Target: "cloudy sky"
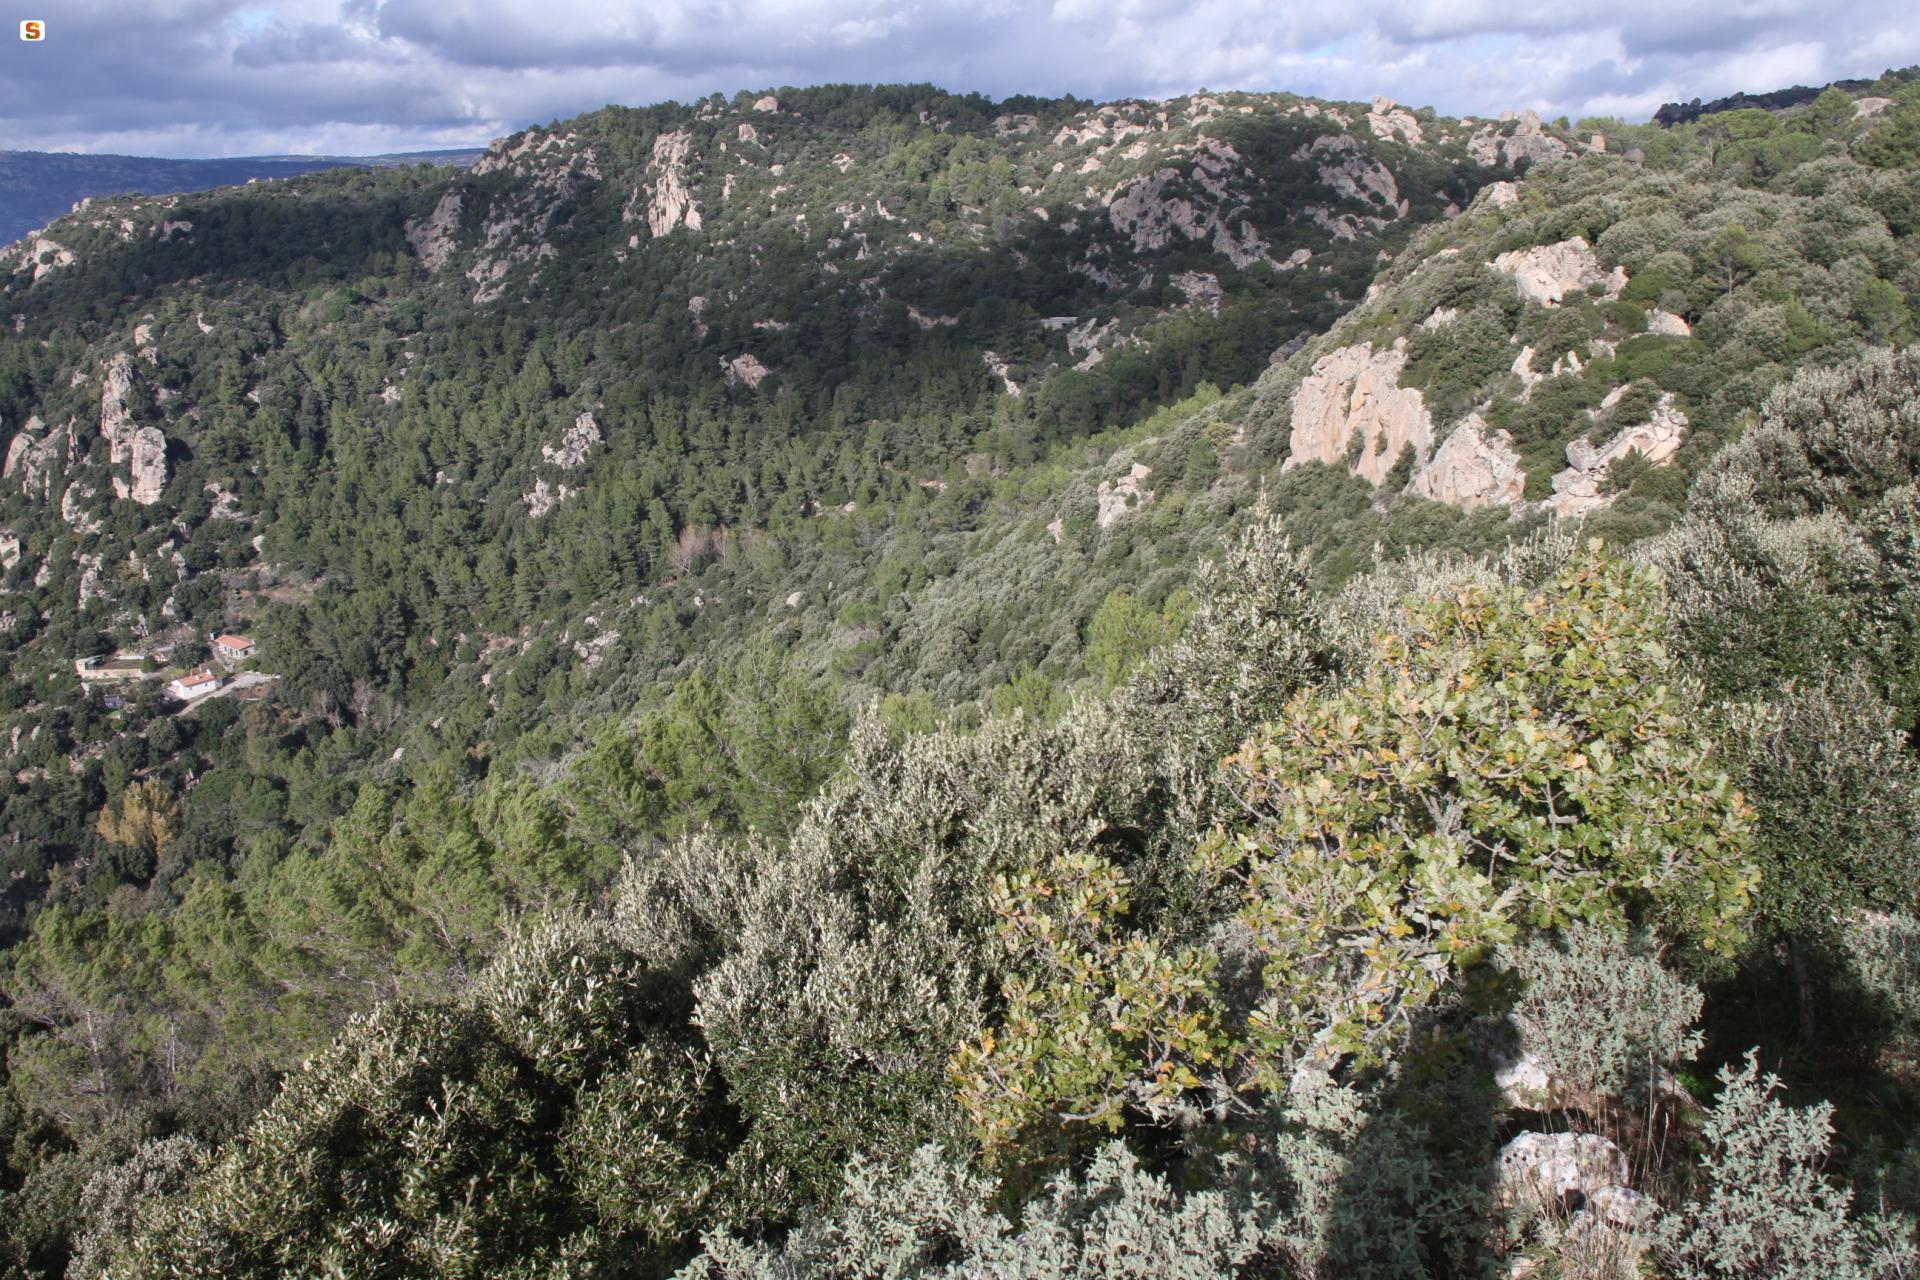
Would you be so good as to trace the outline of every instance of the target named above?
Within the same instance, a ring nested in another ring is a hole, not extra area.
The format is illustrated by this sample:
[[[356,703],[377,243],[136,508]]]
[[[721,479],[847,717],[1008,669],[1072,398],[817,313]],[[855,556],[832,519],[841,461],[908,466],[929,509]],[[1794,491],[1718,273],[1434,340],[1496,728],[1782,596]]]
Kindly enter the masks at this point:
[[[8,147],[197,156],[279,153],[362,153],[465,145],[612,102],[636,104],[789,84],[920,80],[999,96],[1020,93],[1166,97],[1202,88],[1280,89],[1350,100],[1382,94],[1456,115],[1533,106],[1545,114],[1647,116],[1663,101],[1814,83],[1920,62],[1920,19],[1911,0],[1188,0],[306,0],[2,0],[13,32],[21,19],[43,19],[49,39],[30,45],[1,32],[0,111]]]

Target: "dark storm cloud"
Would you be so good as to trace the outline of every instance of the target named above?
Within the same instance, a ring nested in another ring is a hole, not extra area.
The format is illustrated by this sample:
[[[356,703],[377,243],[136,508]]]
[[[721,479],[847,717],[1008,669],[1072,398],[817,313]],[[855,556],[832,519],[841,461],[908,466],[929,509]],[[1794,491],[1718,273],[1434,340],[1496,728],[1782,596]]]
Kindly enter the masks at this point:
[[[9,42],[0,76],[0,114],[13,145],[178,154],[378,150],[466,143],[615,101],[637,103],[801,82],[922,80],[994,94],[1071,92],[1090,97],[1161,96],[1208,88],[1288,89],[1348,99],[1383,94],[1461,114],[1532,105],[1550,114],[1644,116],[1662,101],[1865,74],[1920,60],[1920,24],[1890,0],[1737,0],[1731,4],[1580,0],[1528,5],[1492,0],[1360,0],[1344,5],[1276,5],[1270,0],[682,0],[614,4],[599,0],[148,0],[7,0],[50,25],[42,45]]]

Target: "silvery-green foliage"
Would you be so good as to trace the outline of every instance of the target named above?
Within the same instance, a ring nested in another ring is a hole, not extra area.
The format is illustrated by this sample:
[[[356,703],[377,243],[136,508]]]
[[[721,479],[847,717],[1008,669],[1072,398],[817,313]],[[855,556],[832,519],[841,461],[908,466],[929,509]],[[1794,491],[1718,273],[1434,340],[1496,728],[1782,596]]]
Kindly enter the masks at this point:
[[[1193,583],[1194,608],[1182,637],[1154,655],[1115,703],[1116,711],[1150,740],[1185,742],[1200,754],[1214,759],[1232,749],[1261,719],[1278,711],[1292,691],[1325,678],[1335,659],[1312,591],[1308,557],[1291,546],[1283,521],[1262,510],[1221,556],[1202,565]]]
[[[1199,577],[1194,614],[1183,637],[1111,701],[1081,700],[1049,727],[1020,715],[991,719],[974,733],[942,730],[900,739],[869,718],[854,729],[841,772],[805,810],[786,848],[739,854],[690,843],[663,869],[630,871],[626,885],[648,905],[619,909],[623,929],[702,940],[724,939],[697,982],[698,1020],[750,1130],[733,1166],[741,1214],[780,1216],[810,1199],[831,1199],[849,1156],[863,1150],[898,1159],[926,1141],[957,1139],[962,1131],[947,1072],[952,1053],[979,1028],[997,966],[987,893],[993,876],[1083,852],[1126,867],[1156,909],[1180,910],[1191,843],[1214,821],[1213,776],[1221,745],[1327,667],[1303,560],[1287,546],[1275,519],[1263,517]],[[699,884],[702,864],[713,865],[724,892]]]
[[[676,1045],[644,1043],[620,1066],[579,1095],[559,1143],[561,1159],[579,1196],[601,1223],[621,1231],[637,1231],[655,1240],[672,1240],[692,1227],[718,1180],[719,1167],[705,1156],[719,1148],[727,1135],[710,1106],[711,1064],[695,1050]]]
[[[1652,941],[1644,935],[1631,936],[1599,925],[1573,923],[1553,936],[1538,935],[1503,951],[1502,961],[1526,983],[1510,1015],[1526,1052],[1541,1059],[1552,1076],[1579,1091],[1621,1096],[1649,1084],[1649,1074],[1693,1059],[1703,1040],[1695,1026],[1705,999],[1700,989],[1662,967]]]
[[[183,1194],[207,1155],[202,1145],[190,1136],[178,1135],[142,1143],[127,1159],[100,1171],[88,1181],[81,1195],[80,1216],[86,1227],[74,1239],[73,1255],[66,1273],[70,1280],[89,1280],[101,1274],[114,1254],[153,1219],[167,1199]]]
[[[1790,1109],[1778,1100],[1782,1082],[1759,1070],[1756,1050],[1742,1068],[1722,1068],[1720,1095],[1705,1117],[1701,1131],[1707,1147],[1693,1195],[1660,1226],[1658,1234],[1663,1273],[1684,1280],[1883,1280],[1912,1274],[1919,1262],[1910,1222],[1849,1218],[1852,1189],[1823,1175],[1832,1136],[1832,1104]]]
[[[757,834],[730,840],[704,829],[627,860],[615,888],[610,925],[623,947],[662,971],[699,972],[729,950],[744,931],[751,886],[760,869],[775,863],[780,856]]]
[[[1237,1171],[1241,1201],[1258,1205],[1263,1245],[1286,1260],[1297,1280],[1387,1280],[1423,1274],[1422,1233],[1442,1206],[1441,1174],[1427,1152],[1422,1131],[1357,1087],[1309,1077],[1289,1092],[1284,1115]]]
[[[527,1056],[541,1073],[561,1082],[578,1083],[605,1060],[607,1041],[628,1041],[643,1018],[671,1006],[672,987],[662,981],[648,981],[641,960],[612,942],[603,923],[562,916],[515,935],[502,946],[476,988],[474,1002],[511,1046]]]
[[[985,895],[992,875],[1067,849],[1111,850],[1161,825],[1152,808],[1159,795],[1130,741],[1092,708],[1081,708],[1049,728],[1020,717],[991,721],[974,735],[939,732],[897,742],[871,722],[856,729],[843,773],[805,813],[786,849],[759,869],[746,888],[741,930],[727,954],[698,980],[698,1017],[734,1098],[750,1118],[754,1137],[736,1164],[750,1202],[756,1180],[783,1171],[797,1179],[780,1196],[766,1190],[764,1212],[779,1212],[789,1195],[830,1195],[848,1155],[865,1148],[900,1157],[926,1140],[957,1137],[958,1121],[946,1075],[947,1059],[979,1025],[992,954]]]
[[[723,1230],[707,1237],[705,1254],[681,1273],[681,1280],[1218,1280],[1252,1258],[1261,1245],[1255,1214],[1219,1192],[1178,1193],[1163,1179],[1146,1172],[1122,1143],[1105,1145],[1082,1175],[1059,1175],[1024,1211],[1017,1227],[989,1208],[992,1184],[950,1164],[938,1147],[921,1148],[898,1169],[858,1160],[848,1169],[840,1208],[830,1218],[796,1229],[782,1246],[746,1243]]]
[[[1902,1056],[1920,1052],[1920,920],[1902,913],[1860,912],[1848,920],[1838,934],[1838,954],[1850,978],[1871,1007],[1869,1015],[1890,1025],[1888,1049]]]
[[[1727,714],[1730,744],[1744,761],[1745,789],[1761,817],[1762,880],[1754,897],[1764,921],[1773,932],[1829,941],[1863,908],[1894,909],[1913,901],[1920,874],[1920,773],[1890,707],[1862,674],[1811,677],[1786,686],[1767,702],[1735,708]]]
[[[1920,347],[1897,352],[1872,348],[1837,368],[1805,370],[1770,394],[1763,408],[1763,422],[1787,434],[1803,462],[1778,440],[1763,454],[1748,452],[1729,457],[1728,463],[1763,457],[1766,464],[1779,469],[1772,474],[1756,469],[1751,472],[1764,493],[1775,497],[1769,508],[1830,507],[1853,511],[1920,475]]]

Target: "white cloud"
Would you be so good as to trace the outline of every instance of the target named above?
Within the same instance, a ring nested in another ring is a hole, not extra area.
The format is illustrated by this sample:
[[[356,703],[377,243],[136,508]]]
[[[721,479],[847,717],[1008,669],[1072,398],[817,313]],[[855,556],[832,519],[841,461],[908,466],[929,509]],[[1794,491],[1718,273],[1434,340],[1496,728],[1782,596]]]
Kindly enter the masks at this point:
[[[1353,100],[1380,94],[1465,115],[1533,105],[1547,114],[1644,116],[1663,101],[1820,82],[1920,61],[1920,29],[1904,0],[1570,0],[1525,6],[1497,0],[1356,0],[1340,5],[1273,4],[1272,0],[649,0],[144,0],[67,0],[47,10],[48,42],[0,45],[0,120],[17,146],[198,155],[314,150],[333,152],[458,145],[600,106],[823,81],[930,81],[958,91],[1099,97],[1175,95],[1199,88],[1285,89]]]

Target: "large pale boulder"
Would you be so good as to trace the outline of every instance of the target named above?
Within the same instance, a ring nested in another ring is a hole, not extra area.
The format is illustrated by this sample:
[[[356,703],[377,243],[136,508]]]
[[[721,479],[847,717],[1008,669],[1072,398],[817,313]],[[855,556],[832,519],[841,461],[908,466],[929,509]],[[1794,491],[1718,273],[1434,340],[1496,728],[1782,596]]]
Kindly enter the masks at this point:
[[[1411,485],[1416,494],[1470,511],[1497,504],[1512,506],[1524,499],[1526,478],[1509,434],[1503,430],[1492,430],[1478,413],[1470,414],[1438,448],[1429,463],[1416,474]]]
[[[71,425],[42,434],[46,427],[37,415],[29,418],[10,442],[0,477],[16,485],[22,494],[48,500],[51,496],[56,472],[73,463],[74,451]]]
[[[680,129],[655,137],[647,170],[652,185],[642,189],[628,205],[629,218],[640,206],[640,196],[645,195],[644,217],[652,236],[659,238],[681,225],[696,231],[702,227],[702,217],[687,182],[687,158],[692,139],[688,131]]]
[[[591,411],[582,411],[564,434],[558,446],[542,445],[541,452],[545,461],[563,470],[572,470],[581,465],[594,445],[600,443],[603,437]]]
[[[1566,450],[1569,467],[1553,476],[1553,494],[1546,503],[1562,516],[1580,515],[1611,504],[1613,496],[1602,492],[1612,463],[1637,453],[1657,467],[1669,464],[1683,443],[1689,423],[1670,393],[1662,396],[1645,423],[1626,427],[1603,447],[1595,447],[1585,435],[1571,443]]]
[[[450,259],[454,251],[454,235],[457,230],[462,210],[462,195],[456,191],[451,191],[442,196],[428,217],[408,221],[405,226],[405,236],[421,264],[429,270],[438,269]]]
[[[1381,96],[1373,99],[1372,108],[1365,117],[1369,130],[1378,138],[1385,140],[1399,139],[1410,145],[1419,146],[1424,140],[1420,125],[1413,115],[1397,105],[1392,98]]]
[[[1647,315],[1647,332],[1654,334],[1681,337],[1691,336],[1691,326],[1683,317],[1660,309],[1654,309]]]
[[[727,385],[744,383],[751,389],[756,388],[772,371],[750,352],[729,359],[721,358],[720,363]]]
[[[1513,276],[1517,290],[1524,296],[1548,306],[1558,306],[1567,294],[1583,291],[1595,285],[1605,285],[1608,299],[1618,298],[1628,281],[1624,269],[1617,267],[1611,272],[1604,272],[1586,239],[1577,236],[1559,243],[1514,250],[1499,255],[1492,264],[1497,271]]]
[[[145,425],[132,433],[129,448],[129,479],[126,496],[143,505],[150,505],[158,501],[167,484],[167,439],[159,428]],[[115,483],[117,492],[121,483],[116,479]]]
[[[1103,481],[1098,485],[1096,522],[1101,529],[1108,528],[1136,507],[1150,504],[1156,495],[1144,486],[1144,482],[1151,473],[1151,468],[1145,464],[1134,463],[1127,474],[1115,480]]]
[[[1285,469],[1315,460],[1338,466],[1346,462],[1354,440],[1360,440],[1359,453],[1351,470],[1378,486],[1407,446],[1413,446],[1417,466],[1425,460],[1433,442],[1433,423],[1418,389],[1399,387],[1399,375],[1406,359],[1404,338],[1391,347],[1376,351],[1370,342],[1337,349],[1318,360],[1295,394],[1291,418],[1290,454]]]

